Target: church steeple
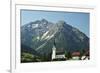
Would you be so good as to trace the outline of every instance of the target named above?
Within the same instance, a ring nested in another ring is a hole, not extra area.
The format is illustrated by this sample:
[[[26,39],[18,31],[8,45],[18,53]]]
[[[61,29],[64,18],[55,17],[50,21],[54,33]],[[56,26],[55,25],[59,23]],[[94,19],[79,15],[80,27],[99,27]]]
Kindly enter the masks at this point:
[[[56,55],[56,48],[55,39],[54,42],[52,50],[52,59],[55,59]]]
[[[54,41],[52,49],[52,60],[59,59],[65,59],[65,54],[63,48],[56,48],[55,38]]]

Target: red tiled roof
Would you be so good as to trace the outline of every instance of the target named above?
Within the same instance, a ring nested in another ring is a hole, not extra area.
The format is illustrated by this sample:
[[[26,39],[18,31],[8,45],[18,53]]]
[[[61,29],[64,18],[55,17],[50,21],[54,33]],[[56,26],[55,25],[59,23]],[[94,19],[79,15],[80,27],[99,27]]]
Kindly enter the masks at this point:
[[[80,54],[80,52],[74,52],[73,51],[72,56],[79,56]]]

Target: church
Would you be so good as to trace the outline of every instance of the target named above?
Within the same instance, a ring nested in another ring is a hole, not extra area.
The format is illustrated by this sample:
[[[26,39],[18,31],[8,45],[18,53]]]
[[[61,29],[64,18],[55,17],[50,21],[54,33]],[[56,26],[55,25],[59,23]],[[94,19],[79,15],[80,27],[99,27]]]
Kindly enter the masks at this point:
[[[52,48],[52,60],[59,59],[65,59],[65,52],[63,48],[58,49],[57,47],[56,49],[55,42]]]

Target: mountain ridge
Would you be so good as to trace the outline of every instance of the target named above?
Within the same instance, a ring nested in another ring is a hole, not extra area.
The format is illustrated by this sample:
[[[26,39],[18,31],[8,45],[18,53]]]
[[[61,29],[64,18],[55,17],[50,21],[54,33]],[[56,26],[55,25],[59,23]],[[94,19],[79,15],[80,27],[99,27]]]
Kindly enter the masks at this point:
[[[30,23],[21,27],[22,28],[21,31],[21,43],[28,46],[36,51],[42,55],[47,55],[47,56],[52,52],[52,48],[54,44],[54,40],[57,46],[55,47],[57,48],[62,48],[66,50],[67,51],[73,52],[74,51],[88,50],[89,48],[89,38],[83,33],[78,29],[74,27],[71,26],[64,21],[58,21],[57,23],[53,23],[46,20],[47,19],[41,19],[43,20],[38,20]],[[35,26],[32,28],[32,26],[33,22]],[[37,26],[38,24],[38,27],[35,27]],[[28,27],[29,26],[31,27]]]

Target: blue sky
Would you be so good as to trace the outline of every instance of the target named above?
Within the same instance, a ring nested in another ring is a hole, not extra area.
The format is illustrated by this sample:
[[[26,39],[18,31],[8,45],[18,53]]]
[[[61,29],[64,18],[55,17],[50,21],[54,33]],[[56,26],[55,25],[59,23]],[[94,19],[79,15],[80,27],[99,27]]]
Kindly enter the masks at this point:
[[[21,10],[21,26],[33,21],[38,20],[45,19],[51,22],[54,22],[55,23],[59,21],[59,20],[63,20],[68,24],[77,28],[84,33],[89,37],[89,22],[90,18],[88,17],[90,17],[89,13],[84,13],[80,12],[82,13],[78,12],[59,12],[61,11],[58,12],[54,11],[56,12],[52,11],[42,11],[28,10]]]

